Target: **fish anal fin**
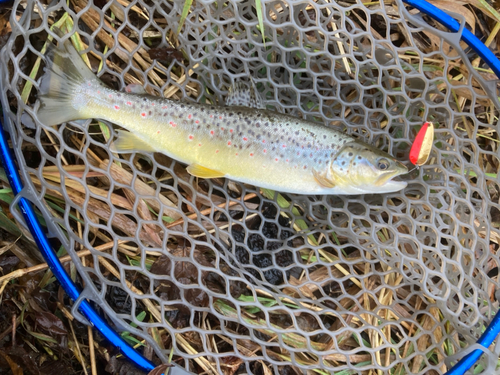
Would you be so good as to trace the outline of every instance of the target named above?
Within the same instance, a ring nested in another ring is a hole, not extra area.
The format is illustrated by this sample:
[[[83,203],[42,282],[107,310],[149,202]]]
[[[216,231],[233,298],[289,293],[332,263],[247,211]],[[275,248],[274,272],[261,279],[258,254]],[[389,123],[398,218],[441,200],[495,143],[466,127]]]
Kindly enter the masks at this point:
[[[207,168],[195,163],[190,165],[187,168],[187,172],[194,176],[202,178],[208,178],[206,179],[213,178],[224,177],[225,173]]]
[[[252,85],[248,86],[242,82],[236,82],[229,88],[229,92],[225,102],[226,106],[244,106],[252,108],[263,109],[265,108],[261,97],[256,88],[253,80],[251,80],[251,84]]]
[[[318,183],[319,184],[324,187],[327,188],[331,188],[335,187],[335,183],[331,180],[326,177],[326,172],[325,175],[321,175],[320,173],[313,169],[312,171],[314,177]]]
[[[151,152],[156,151],[151,145],[135,136],[135,135],[129,132],[117,130],[118,137],[111,145],[111,151],[116,152],[125,152],[140,151]]]

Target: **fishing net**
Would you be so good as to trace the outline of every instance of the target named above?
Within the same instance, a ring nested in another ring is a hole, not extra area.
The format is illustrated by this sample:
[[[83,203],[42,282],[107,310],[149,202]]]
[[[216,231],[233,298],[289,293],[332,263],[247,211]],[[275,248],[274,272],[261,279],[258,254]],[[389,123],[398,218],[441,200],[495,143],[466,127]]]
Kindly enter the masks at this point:
[[[498,171],[497,91],[487,67],[452,34],[403,2],[262,1],[264,28],[260,28],[256,3],[231,0],[222,2],[198,1],[192,4],[176,39],[184,2],[122,0],[91,3],[76,1],[14,2],[11,37],[1,54],[2,103],[15,152],[26,186],[21,195],[34,203],[44,219],[55,248],[64,246],[73,259],[86,298],[132,343],[143,342],[137,349],[158,363],[171,360],[193,373],[227,374],[300,373],[306,370],[347,373],[375,370],[417,374],[442,372],[464,347],[471,347],[498,308],[498,249],[500,216]],[[437,128],[429,163],[408,176],[409,187],[400,192],[381,195],[343,196],[300,196],[269,191],[223,179],[205,180],[189,176],[182,165],[161,154],[134,153],[117,156],[108,147],[116,135],[114,125],[90,119],[49,127],[38,122],[36,93],[44,65],[43,50],[56,34],[49,30],[54,24],[72,37],[75,48],[85,52],[91,67],[106,84],[121,91],[129,83],[141,84],[151,94],[182,100],[222,104],[231,84],[252,77],[268,109],[294,114],[335,127],[371,143],[408,164],[409,147],[423,122],[432,121]],[[494,371],[498,355],[490,351],[475,370]],[[467,28],[464,16],[454,15]]]

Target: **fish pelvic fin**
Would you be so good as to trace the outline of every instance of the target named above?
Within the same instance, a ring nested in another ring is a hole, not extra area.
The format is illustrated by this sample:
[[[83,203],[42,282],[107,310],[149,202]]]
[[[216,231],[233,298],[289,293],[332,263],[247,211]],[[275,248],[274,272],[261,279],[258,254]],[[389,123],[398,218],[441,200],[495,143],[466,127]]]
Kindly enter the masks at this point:
[[[151,145],[135,136],[135,135],[129,132],[120,130],[116,130],[117,135],[118,133],[118,138],[112,143],[110,148],[112,152],[123,153],[129,153],[135,151],[153,152],[156,150],[151,147]]]
[[[215,178],[224,177],[225,173],[207,168],[195,163],[190,165],[187,168],[187,172],[194,176],[202,178]]]
[[[236,82],[229,88],[229,92],[225,104],[228,106],[244,106],[252,108],[263,109],[265,108],[261,97],[256,88],[256,87],[254,82],[252,78],[250,87],[242,82]]]
[[[315,179],[318,183],[320,185],[323,187],[328,188],[333,188],[336,186],[335,183],[326,177],[326,173],[325,175],[321,175],[319,172],[314,169],[313,168],[312,172]]]
[[[41,80],[38,97],[41,103],[37,115],[39,120],[47,125],[56,125],[67,121],[90,118],[81,114],[73,104],[77,89],[85,83],[93,81],[98,84],[103,85],[86,64],[68,39],[57,46],[52,43],[48,43],[45,59],[46,66],[44,75]],[[54,30],[61,38],[63,34],[59,29],[54,28]]]

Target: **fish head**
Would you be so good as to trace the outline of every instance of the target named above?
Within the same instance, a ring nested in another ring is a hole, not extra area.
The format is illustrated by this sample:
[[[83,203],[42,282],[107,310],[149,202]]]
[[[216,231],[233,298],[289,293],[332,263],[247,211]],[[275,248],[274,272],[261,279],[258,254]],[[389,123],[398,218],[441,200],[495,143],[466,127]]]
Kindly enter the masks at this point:
[[[354,141],[345,144],[341,150],[335,155],[330,167],[330,176],[335,185],[360,194],[383,193],[398,191],[406,187],[407,183],[402,181],[394,181],[393,178],[408,172],[408,168],[393,157],[391,155],[361,141]]]

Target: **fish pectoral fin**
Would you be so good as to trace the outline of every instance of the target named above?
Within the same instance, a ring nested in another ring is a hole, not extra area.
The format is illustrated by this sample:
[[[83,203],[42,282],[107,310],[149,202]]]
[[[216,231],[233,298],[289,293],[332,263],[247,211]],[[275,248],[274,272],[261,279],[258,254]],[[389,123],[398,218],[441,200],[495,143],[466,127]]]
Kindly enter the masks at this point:
[[[320,173],[313,169],[313,171],[312,169],[313,175],[317,182],[322,186],[326,188],[331,188],[335,187],[335,186],[334,182],[326,178],[327,177],[320,174]]]
[[[141,151],[150,152],[155,151],[150,144],[140,139],[131,133],[125,131],[117,130],[118,137],[111,145],[110,149],[114,152],[124,152]]]
[[[194,176],[202,178],[213,178],[224,177],[225,173],[207,168],[202,166],[198,164],[192,164],[187,167],[187,172]]]
[[[251,86],[247,86],[242,82],[236,82],[229,88],[229,92],[225,102],[226,106],[244,106],[252,108],[265,109],[262,99],[255,86],[253,79],[251,81]]]

